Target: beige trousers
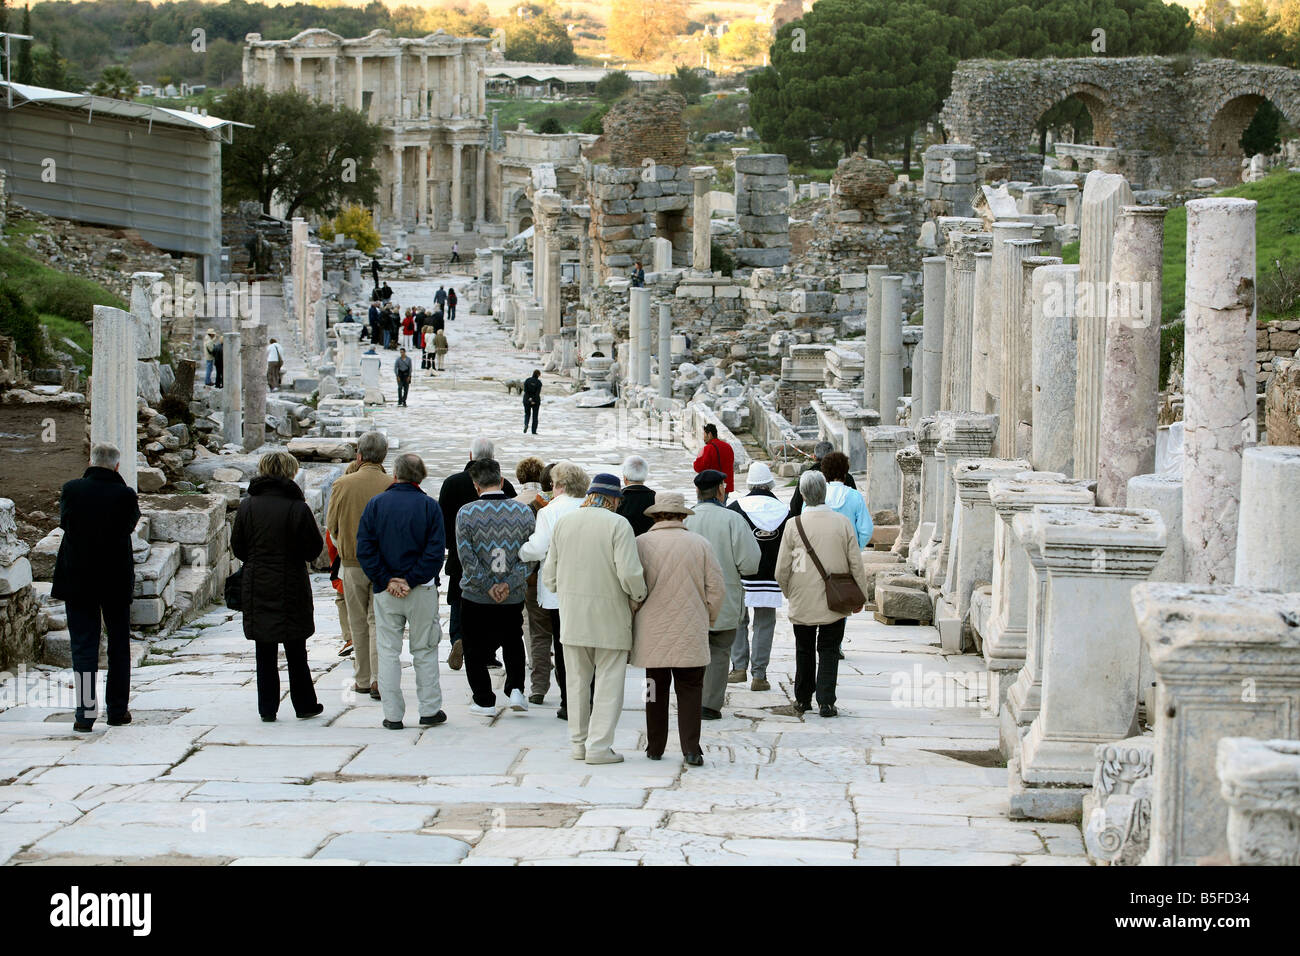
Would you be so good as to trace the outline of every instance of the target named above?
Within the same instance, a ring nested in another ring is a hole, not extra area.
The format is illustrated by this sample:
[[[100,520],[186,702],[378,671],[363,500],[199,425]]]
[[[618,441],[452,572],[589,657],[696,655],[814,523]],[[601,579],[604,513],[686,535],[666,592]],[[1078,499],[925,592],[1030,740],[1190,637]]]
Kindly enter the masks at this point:
[[[344,596],[348,611],[349,625],[354,648],[352,657],[354,665],[355,681],[358,687],[367,688],[378,682],[378,653],[375,638],[375,618],[372,584],[359,566],[342,565],[341,569],[344,586]]]
[[[623,705],[628,651],[564,645],[568,707],[568,724],[573,748],[585,747],[587,755],[594,755],[611,749]],[[590,695],[593,675],[595,679],[594,700]]]

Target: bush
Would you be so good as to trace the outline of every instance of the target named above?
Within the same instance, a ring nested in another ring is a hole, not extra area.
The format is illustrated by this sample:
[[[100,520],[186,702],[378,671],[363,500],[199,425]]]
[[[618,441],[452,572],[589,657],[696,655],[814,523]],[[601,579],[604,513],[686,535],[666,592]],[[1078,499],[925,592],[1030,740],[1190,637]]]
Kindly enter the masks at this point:
[[[350,204],[342,208],[339,213],[332,221],[326,220],[320,228],[321,239],[331,239],[338,233],[355,240],[358,249],[367,255],[378,249],[381,243],[379,232],[375,227],[370,211],[358,205]]]
[[[93,307],[97,304],[118,306],[120,304],[111,297],[106,297],[98,287],[73,277],[59,274],[35,276],[27,286],[27,300],[35,312],[54,314],[77,322],[90,322],[93,318]]]
[[[669,88],[683,97],[688,104],[698,103],[703,95],[709,91],[709,81],[692,68],[679,64],[674,75],[669,80]]]
[[[1290,318],[1300,312],[1300,258],[1290,258],[1285,260],[1275,259],[1270,263],[1262,264],[1258,272],[1257,314]]]
[[[735,259],[718,242],[712,241],[711,246],[710,260],[712,269],[728,277],[732,276],[735,268]]]
[[[632,89],[634,83],[625,72],[616,71],[607,75],[597,82],[594,89],[596,95],[602,102],[611,103],[620,98]]]
[[[1159,381],[1161,390],[1167,387],[1172,368],[1176,365],[1181,367],[1183,362],[1184,340],[1184,324],[1181,320],[1161,327],[1160,334],[1160,362]]]
[[[23,298],[14,287],[6,283],[0,283],[0,334],[14,338],[16,351],[34,367],[40,367],[46,360],[45,342],[38,314]]]
[[[543,134],[560,134],[565,132],[561,123],[554,117],[547,117],[539,124],[537,132]]]
[[[586,134],[601,135],[603,132],[603,120],[609,108],[608,106],[603,106],[594,110],[585,117],[579,125],[579,132]]]

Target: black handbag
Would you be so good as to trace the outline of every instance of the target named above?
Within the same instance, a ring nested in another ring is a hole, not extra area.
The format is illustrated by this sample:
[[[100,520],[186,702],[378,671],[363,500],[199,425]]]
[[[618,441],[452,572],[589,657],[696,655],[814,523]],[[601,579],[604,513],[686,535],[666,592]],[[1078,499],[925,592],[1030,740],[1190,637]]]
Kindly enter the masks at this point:
[[[827,605],[830,610],[839,614],[849,615],[857,612],[866,604],[866,600],[854,576],[850,573],[839,572],[832,574],[828,574],[816,554],[802,526],[801,517],[796,517],[796,526],[809,555],[825,584]]]
[[[224,597],[227,608],[234,611],[243,611],[241,589],[244,569],[242,565],[238,570],[227,576],[224,587]]]

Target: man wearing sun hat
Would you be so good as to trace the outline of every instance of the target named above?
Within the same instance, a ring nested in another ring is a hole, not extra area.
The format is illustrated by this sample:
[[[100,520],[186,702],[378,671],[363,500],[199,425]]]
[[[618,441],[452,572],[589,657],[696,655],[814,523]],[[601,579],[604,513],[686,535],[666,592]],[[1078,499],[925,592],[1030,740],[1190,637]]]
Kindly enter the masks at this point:
[[[623,705],[626,666],[632,643],[632,611],[646,596],[646,584],[631,525],[616,513],[622,492],[618,477],[604,473],[594,476],[582,505],[556,522],[541,575],[543,585],[557,595],[563,628],[561,636],[566,672],[568,715],[572,757],[592,765],[622,762],[623,756],[613,751],[612,744]]]
[[[743,683],[752,662],[752,691],[765,691],[771,688],[766,676],[775,627],[776,610],[783,603],[780,588],[775,579],[775,569],[783,533],[791,511],[772,491],[775,481],[768,464],[761,462],[752,462],[747,475],[748,494],[732,501],[728,507],[745,519],[761,552],[760,566],[756,572],[742,576],[744,600],[731,653],[731,672],[728,677],[728,683]],[[749,623],[752,617],[752,648],[751,655]]]

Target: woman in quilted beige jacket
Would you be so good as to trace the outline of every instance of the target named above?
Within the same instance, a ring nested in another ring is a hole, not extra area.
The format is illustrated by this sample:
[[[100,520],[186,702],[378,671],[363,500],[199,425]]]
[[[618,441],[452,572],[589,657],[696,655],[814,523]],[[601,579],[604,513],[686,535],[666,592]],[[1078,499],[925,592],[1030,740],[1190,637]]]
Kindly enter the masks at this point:
[[[646,668],[647,755],[656,761],[662,757],[669,733],[669,689],[676,684],[679,736],[684,762],[697,767],[703,763],[700,738],[703,679],[710,657],[708,633],[725,600],[725,582],[709,541],[685,528],[683,519],[693,513],[680,493],[660,492],[645,514],[656,522],[647,532],[636,539],[647,587],[647,596],[634,617],[631,665]]]

